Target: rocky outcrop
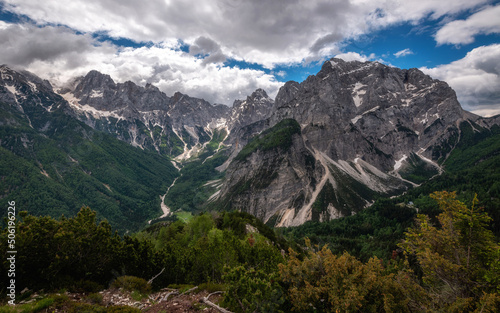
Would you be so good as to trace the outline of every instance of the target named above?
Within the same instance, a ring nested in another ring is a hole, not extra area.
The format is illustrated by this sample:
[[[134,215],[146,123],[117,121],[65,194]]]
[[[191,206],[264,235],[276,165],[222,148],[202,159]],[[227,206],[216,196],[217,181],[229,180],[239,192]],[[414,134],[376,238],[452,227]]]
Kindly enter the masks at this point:
[[[293,144],[286,153],[280,150],[263,150],[258,148],[243,161],[237,157],[228,165],[225,182],[219,195],[221,203],[253,213],[271,224],[283,226],[300,224],[310,219],[323,220],[351,214],[370,204],[377,195],[397,194],[417,183],[409,181],[412,171],[424,172],[430,177],[440,172],[440,164],[447,156],[460,136],[459,123],[466,121],[479,121],[479,117],[462,110],[454,91],[444,82],[435,80],[416,69],[403,70],[374,62],[348,62],[338,59],[333,59],[324,63],[320,72],[301,83],[288,82],[279,91],[270,117],[265,124],[273,126],[286,119],[295,120],[300,126],[300,134],[294,135]],[[266,188],[260,188],[259,181],[264,179]]]
[[[289,209],[298,210],[310,199],[316,185],[323,174],[323,170],[318,162],[306,147],[300,132],[300,127],[295,120],[284,120],[256,137],[239,152],[232,162],[226,174],[226,180],[221,192],[224,196],[221,202],[222,208],[227,210],[242,209],[266,221],[272,218],[278,212]]]
[[[72,115],[72,112],[65,100],[55,93],[50,82],[41,79],[35,75],[26,71],[16,71],[3,64],[0,68],[0,103],[8,105],[12,107],[27,119],[29,127],[33,128],[40,131],[48,131],[52,128],[48,113],[58,110],[64,114]],[[15,123],[13,118],[11,123]]]
[[[324,63],[320,72],[315,76],[311,76],[299,86],[292,84],[285,85],[277,96],[276,107],[271,124],[276,123],[284,118],[293,118],[301,124],[304,136],[317,149],[324,152],[333,159],[350,160],[359,157],[380,169],[386,171],[391,170],[399,159],[410,151],[418,152],[427,158],[436,160],[441,156],[433,155],[432,148],[447,138],[449,133],[457,127],[457,122],[468,119],[456,98],[455,92],[444,82],[434,80],[417,69],[404,70],[387,66],[376,62],[347,62],[337,59],[333,59]],[[374,150],[381,151],[374,154]]]
[[[228,115],[228,125],[230,129],[236,131],[244,127],[259,121],[266,120],[271,114],[272,109],[274,105],[274,100],[271,99],[263,89],[258,89],[244,100],[235,100],[231,109]],[[233,135],[228,138],[228,142],[232,143],[240,137]]]

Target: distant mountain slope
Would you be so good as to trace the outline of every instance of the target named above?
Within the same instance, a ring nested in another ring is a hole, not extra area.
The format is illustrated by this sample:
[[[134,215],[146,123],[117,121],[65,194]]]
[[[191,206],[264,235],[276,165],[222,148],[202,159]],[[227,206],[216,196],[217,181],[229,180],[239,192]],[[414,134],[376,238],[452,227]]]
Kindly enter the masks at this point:
[[[444,190],[457,192],[460,198],[471,202],[476,194],[480,202],[479,204],[494,220],[492,227],[497,235],[500,236],[500,125],[493,125],[490,129],[474,123],[463,122],[460,126],[461,134],[460,140],[443,165],[445,170],[443,174],[435,177],[418,188],[410,191],[406,196],[406,201],[413,201],[424,208],[425,200],[418,201],[414,199],[425,199],[431,192]]]
[[[72,215],[78,211],[81,206],[86,205],[97,211],[101,217],[109,220],[114,228],[122,232],[137,230],[145,225],[146,220],[158,216],[160,212],[160,197],[178,174],[169,160],[155,153],[135,148],[105,133],[97,131],[77,120],[67,102],[53,91],[50,84],[28,73],[16,72],[2,65],[0,84],[0,205],[6,206],[6,201],[16,201],[17,210],[26,210],[33,214],[58,217],[62,214]]]
[[[157,88],[149,84],[142,88],[131,82],[115,83],[110,76],[96,71],[91,71],[84,77],[77,78],[66,87],[59,90],[60,94],[67,100],[78,119],[95,129],[109,133],[121,140],[143,149],[153,150],[166,155],[177,156],[185,153],[197,144],[203,144],[208,136],[204,127],[213,120],[209,115],[217,114],[217,108],[202,100],[188,97],[178,93],[171,98],[167,96]],[[179,121],[178,117],[189,113],[191,120],[183,123]],[[222,105],[221,109],[228,108]]]
[[[282,87],[277,95],[272,114],[267,123],[256,123],[262,132],[267,125],[277,127],[285,119],[293,120],[301,127],[290,139],[292,144],[286,151],[282,149],[266,149],[263,141],[244,158],[234,157],[228,166],[225,180],[217,200],[224,208],[245,210],[260,217],[271,224],[282,226],[298,225],[312,219],[324,221],[336,217],[350,215],[369,205],[379,196],[395,195],[442,172],[442,165],[459,143],[463,135],[463,123],[487,129],[493,125],[492,119],[486,120],[463,110],[458,102],[454,91],[444,82],[433,79],[416,69],[404,70],[387,66],[376,62],[346,62],[335,58],[324,63],[320,72],[301,83],[289,82]],[[265,188],[253,182],[262,178],[266,181]],[[296,181],[296,188],[287,188],[292,181]],[[299,156],[308,160],[296,163]]]
[[[236,100],[232,107],[217,105],[178,92],[169,97],[152,85],[138,86],[131,82],[115,83],[110,76],[94,71],[75,79],[55,93],[50,83],[26,72],[17,72],[1,66],[0,95],[1,168],[0,199],[16,195],[27,209],[42,214],[74,213],[81,204],[89,205],[123,231],[136,229],[146,221],[159,215],[160,199],[172,210],[199,211],[208,209],[242,210],[253,214],[271,225],[282,226],[299,225],[309,220],[325,221],[354,214],[367,207],[380,197],[397,195],[444,173],[483,162],[469,148],[494,133],[500,121],[499,117],[486,119],[462,110],[454,91],[444,82],[435,80],[416,69],[403,70],[374,62],[349,62],[333,59],[324,63],[320,72],[301,83],[287,81],[273,101],[263,89],[258,89],[244,100]],[[494,141],[489,141],[484,151],[495,146]]]
[[[213,105],[202,99],[194,98],[179,92],[170,97],[166,95],[157,88],[149,84],[144,87],[139,86],[131,82],[115,83],[111,77],[96,71],[90,71],[86,76],[77,78],[70,82],[58,91],[69,103],[77,118],[97,130],[101,130],[111,134],[121,140],[143,149],[153,150],[165,155],[175,157],[179,161],[186,160],[204,152],[205,145],[213,139],[215,135],[224,131],[227,136],[240,128],[259,120],[268,118],[274,103],[262,89],[257,90],[245,100],[235,100],[231,108],[225,105]],[[228,139],[228,145],[237,140],[231,135]]]

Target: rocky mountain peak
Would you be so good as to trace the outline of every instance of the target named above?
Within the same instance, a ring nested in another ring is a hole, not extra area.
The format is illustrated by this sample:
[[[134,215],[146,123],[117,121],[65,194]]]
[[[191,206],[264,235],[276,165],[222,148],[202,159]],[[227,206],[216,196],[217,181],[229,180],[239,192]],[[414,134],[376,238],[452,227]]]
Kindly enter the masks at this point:
[[[284,118],[294,118],[302,124],[311,123],[313,119],[322,123],[328,123],[327,116],[334,117],[336,121],[342,123],[347,126],[350,122],[354,124],[368,116],[375,114],[379,114],[384,110],[397,110],[407,119],[427,113],[428,118],[420,119],[422,125],[432,124],[438,117],[447,116],[448,120],[460,118],[463,112],[456,98],[455,92],[444,82],[435,80],[416,69],[404,70],[388,66],[375,62],[344,61],[339,59],[332,59],[324,63],[322,68],[318,74],[310,77],[302,83],[289,82],[282,87],[277,95],[273,125]],[[438,109],[447,112],[441,115],[433,111],[431,117],[430,111],[441,103]],[[442,103],[448,103],[443,108]]]
[[[60,97],[53,93],[53,88],[49,81],[44,80],[33,74],[27,71],[16,71],[5,65],[0,66],[0,67],[0,101],[8,103],[16,107],[19,111],[23,112],[23,107],[21,103],[34,107],[40,105],[49,111],[54,108],[60,105]],[[48,104],[50,101],[57,102],[57,106],[52,106]]]
[[[91,70],[90,72],[81,79],[80,79],[72,92],[78,97],[87,94],[99,94],[106,90],[116,90],[116,84],[110,76],[106,74],[103,74],[95,70]]]
[[[15,85],[16,84],[29,84],[34,91],[36,91],[40,88],[49,91],[53,91],[53,88],[51,84],[48,80],[44,80],[39,77],[28,71],[17,71],[4,64],[0,66],[0,80],[4,85],[7,84]]]
[[[246,100],[235,100],[231,109],[230,116],[230,128],[240,128],[260,120],[264,120],[268,118],[272,112],[272,108],[274,105],[274,100],[270,98],[264,90],[259,88],[253,92],[250,96],[247,96]]]
[[[251,99],[255,100],[270,99],[265,90],[258,88],[248,97],[247,96],[247,100]]]
[[[158,87],[155,86],[150,83],[148,83],[145,85],[145,89],[150,90],[156,91],[160,91]]]
[[[350,214],[350,210],[368,205],[375,194],[389,194],[403,190],[414,183],[405,179],[412,171],[420,171],[435,175],[441,171],[439,162],[447,157],[460,131],[457,125],[474,117],[464,112],[458,102],[454,91],[444,82],[435,80],[416,69],[399,69],[376,62],[345,61],[338,59],[332,59],[325,62],[317,75],[310,75],[303,83],[288,82],[279,90],[268,124],[262,123],[264,127],[278,127],[270,133],[280,137],[291,132],[280,126],[283,120],[295,120],[300,126],[300,132],[295,132],[288,140],[291,144],[284,150],[281,145],[273,149],[256,149],[245,158],[235,157],[232,163],[227,167],[226,182],[219,195],[223,203],[228,200],[239,205],[246,203],[246,210],[266,221],[276,218],[278,226],[297,225],[313,218],[321,220]],[[319,212],[312,206],[321,194],[330,194],[332,198]],[[257,182],[263,179],[259,173],[265,173],[267,189],[259,189]],[[233,190],[243,186],[256,186],[236,196]],[[263,129],[255,129],[252,133],[263,133]]]
[[[174,103],[178,102],[182,99],[184,95],[181,92],[177,91],[177,93],[176,91],[172,97],[171,96],[171,101]]]
[[[104,74],[96,70],[90,70],[84,77],[83,82],[85,85],[89,85],[93,87],[115,86],[115,83],[111,76],[107,74]]]

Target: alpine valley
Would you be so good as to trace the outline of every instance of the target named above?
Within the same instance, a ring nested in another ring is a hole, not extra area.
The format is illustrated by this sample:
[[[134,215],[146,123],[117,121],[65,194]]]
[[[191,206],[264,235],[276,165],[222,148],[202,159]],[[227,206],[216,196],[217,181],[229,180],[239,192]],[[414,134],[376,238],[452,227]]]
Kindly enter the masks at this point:
[[[207,210],[246,211],[271,226],[297,226],[309,221],[325,221],[353,215],[368,207],[378,198],[400,195],[422,184],[446,174],[458,163],[449,163],[450,157],[455,160],[471,146],[493,140],[500,132],[500,117],[484,118],[463,110],[453,90],[444,82],[433,79],[417,69],[404,70],[377,63],[332,59],[324,63],[321,70],[301,83],[290,81],[281,88],[273,101],[262,88],[229,107],[177,93],[169,97],[153,85],[139,86],[131,82],[115,83],[110,76],[93,71],[58,88],[30,73],[1,66],[0,93],[0,205],[6,208],[8,199],[15,199],[18,207],[36,215],[73,215],[83,206],[89,206],[121,232],[137,231],[158,217],[181,212],[195,213]],[[499,154],[498,144],[490,144],[488,152],[476,160],[469,157],[470,167]]]

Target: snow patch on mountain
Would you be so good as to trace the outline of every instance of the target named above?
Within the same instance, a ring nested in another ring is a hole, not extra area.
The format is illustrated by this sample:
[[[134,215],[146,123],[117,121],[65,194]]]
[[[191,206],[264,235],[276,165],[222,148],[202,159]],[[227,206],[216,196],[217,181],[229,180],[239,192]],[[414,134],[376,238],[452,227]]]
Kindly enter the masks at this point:
[[[13,94],[16,101],[17,102],[16,96],[20,96],[22,95],[21,93],[17,91],[16,87],[12,85],[5,85],[5,88],[12,94]]]
[[[80,104],[80,99],[77,98],[71,93],[60,94],[70,105],[74,109],[78,112],[83,113],[89,114],[95,118],[107,118],[111,117],[115,118],[119,120],[126,119],[126,118],[120,115],[115,111],[105,111],[99,110],[87,104],[83,105]]]
[[[92,92],[89,97],[92,98],[103,98],[103,91],[101,90],[92,90]]]
[[[365,95],[367,85],[363,84],[359,82],[356,82],[352,91],[352,95],[355,106],[358,107],[362,105],[362,96]]]

